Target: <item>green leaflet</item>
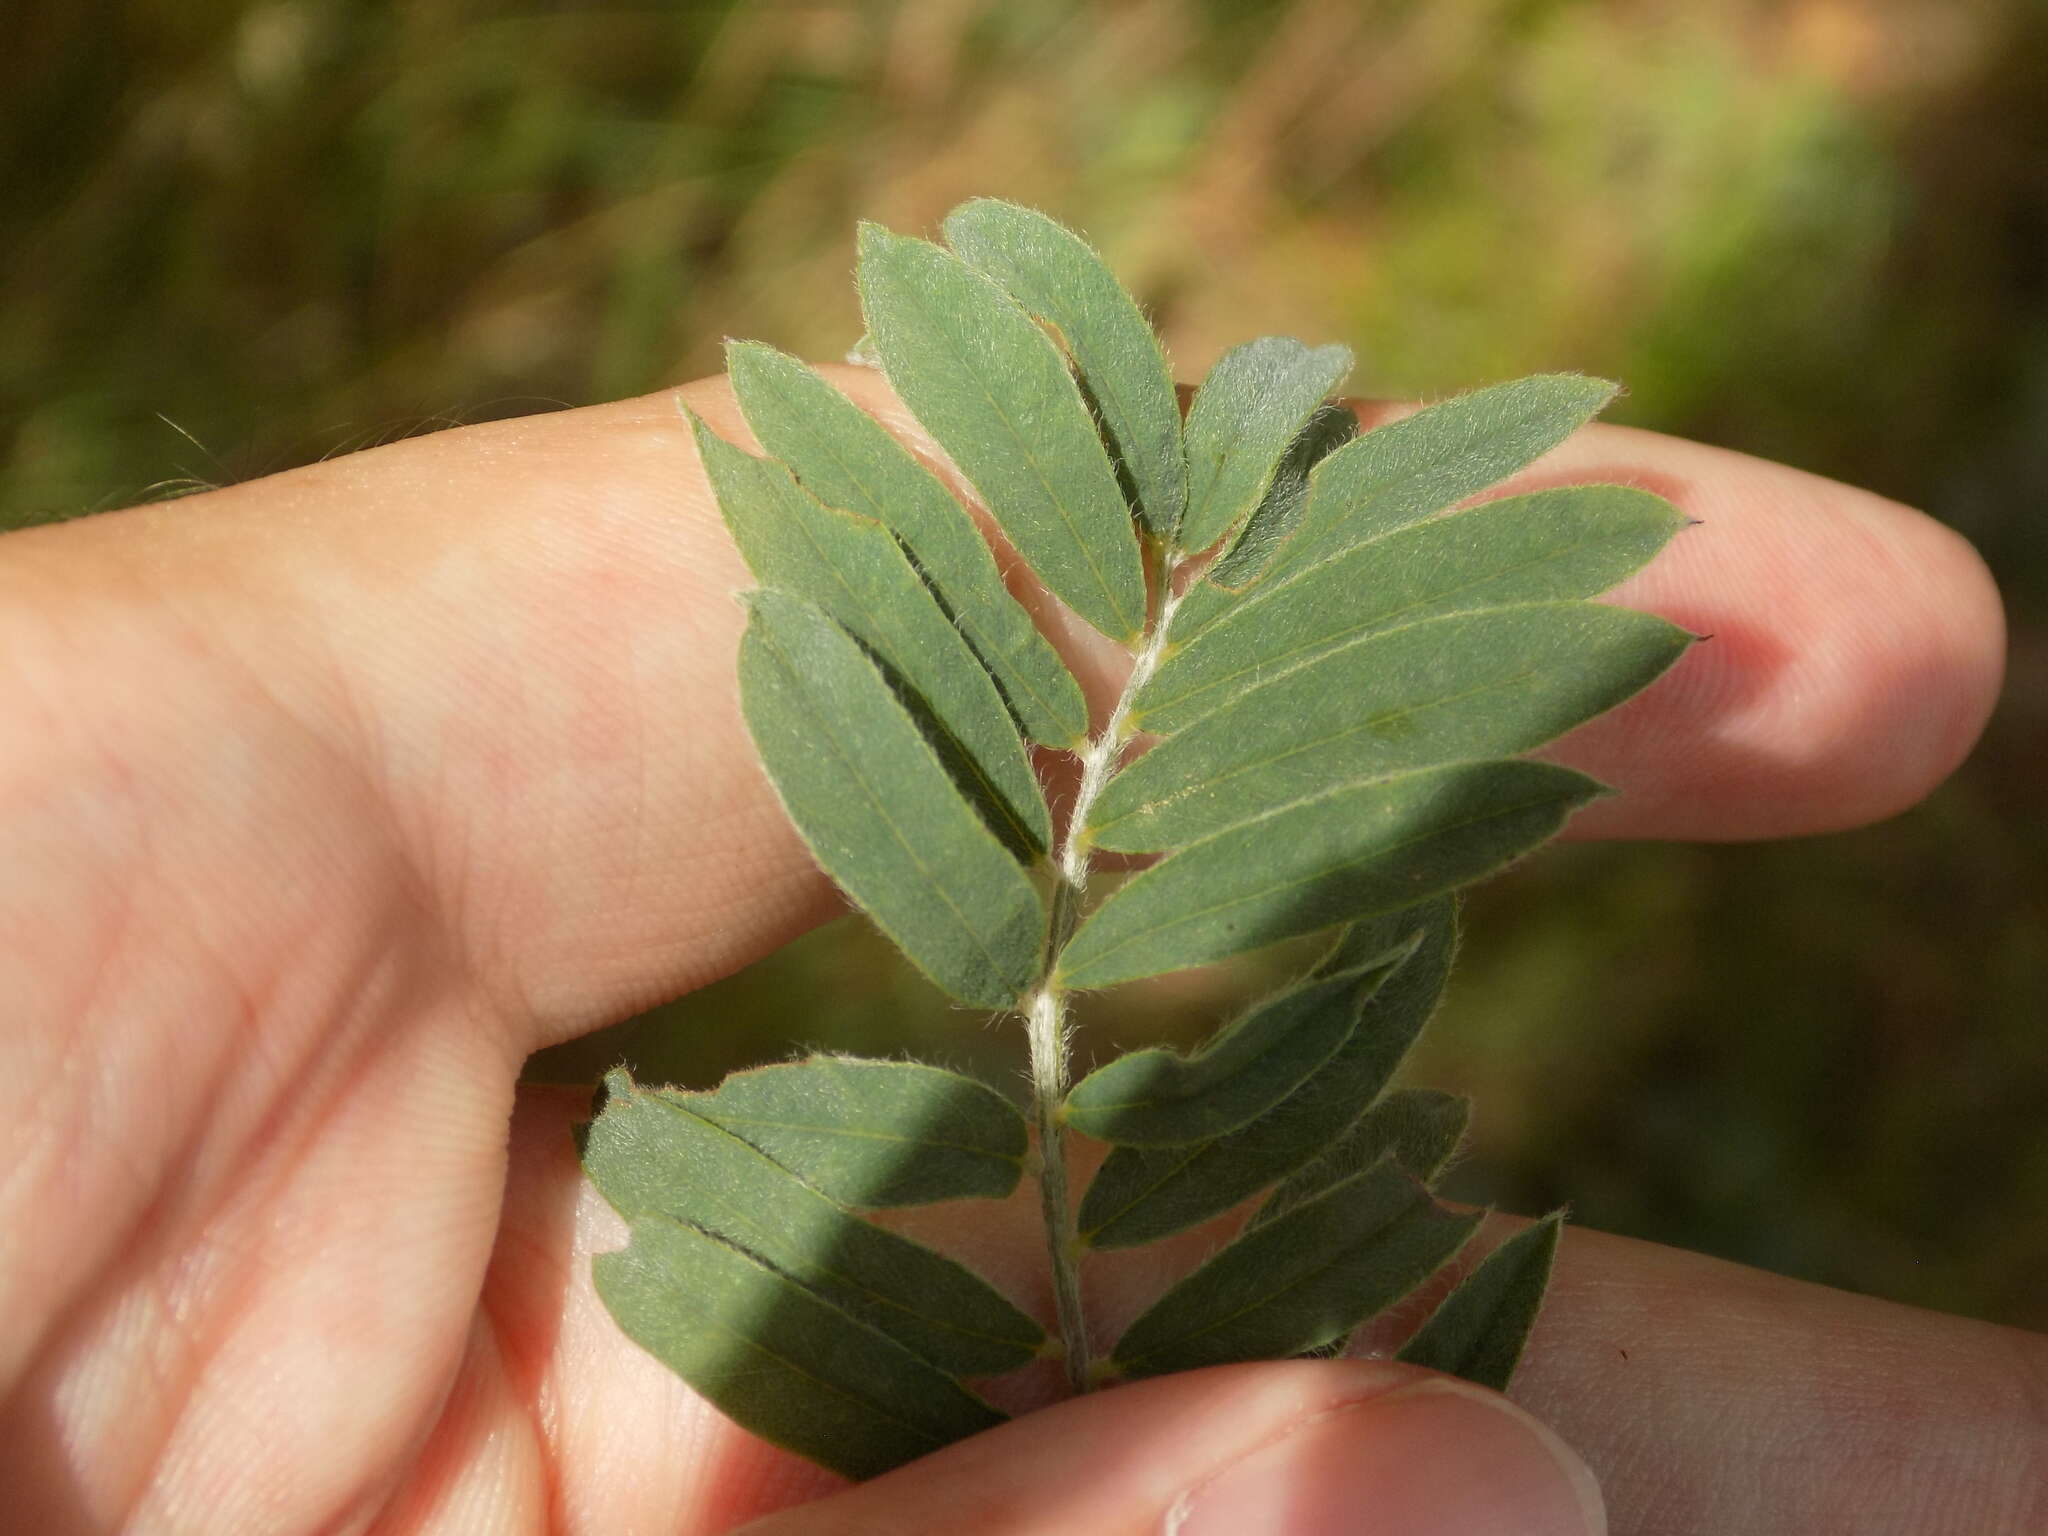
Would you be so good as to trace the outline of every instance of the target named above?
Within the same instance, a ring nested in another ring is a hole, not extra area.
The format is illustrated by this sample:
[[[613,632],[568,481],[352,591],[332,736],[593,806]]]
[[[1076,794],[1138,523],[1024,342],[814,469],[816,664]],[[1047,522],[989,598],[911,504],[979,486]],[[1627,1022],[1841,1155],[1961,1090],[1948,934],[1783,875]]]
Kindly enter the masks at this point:
[[[746,1430],[850,1478],[871,1477],[1002,1421],[1003,1415],[903,1346],[854,1319],[793,1278],[721,1239],[656,1213],[633,1218],[630,1246],[596,1256],[594,1268],[598,1294],[625,1332]]]
[[[1172,1288],[1131,1325],[1116,1345],[1111,1362],[1122,1376],[1137,1377],[1236,1361],[1289,1356],[1329,1343],[1408,1293],[1455,1255],[1482,1218],[1478,1214],[1458,1215],[1439,1207],[1420,1183],[1388,1159],[1237,1239]]]
[[[1563,488],[1495,501],[1388,533],[1303,570],[1268,575],[1232,607],[1168,656],[1138,697],[1135,722],[1142,730],[1176,732],[1245,690],[1376,632],[1441,614],[1591,597],[1618,583],[1652,558],[1684,522],[1673,507],[1650,493],[1621,486],[1596,485]]]
[[[1026,1124],[1017,1108],[991,1088],[966,1076],[921,1063],[823,1056],[731,1074],[710,1092],[662,1095],[678,1100],[689,1112],[739,1137],[833,1201],[849,1207],[881,1208],[967,1198],[1002,1198],[1014,1191],[1029,1151]]]
[[[1212,368],[1190,407],[1187,423],[1188,510],[1175,543],[1191,553],[1207,549],[1260,504],[1275,479],[1276,470],[1312,415],[1349,372],[1354,359],[1343,346],[1308,347],[1289,337],[1262,337],[1227,351]]]
[[[1582,602],[1513,606],[1437,617],[1374,634],[1246,691],[1166,740],[1119,774],[1094,806],[1091,841],[1110,850],[1152,851],[1186,844],[1325,790],[1330,785],[1451,762],[1510,756],[1531,750],[1624,701],[1670,667],[1691,637],[1652,615]]]
[[[860,235],[859,282],[870,335],[892,386],[979,492],[1002,529],[1052,592],[1091,625],[1121,642],[1136,639],[1146,618],[1146,586],[1130,513],[1096,424],[1054,341],[993,284],[939,247],[864,223]]]
[[[1022,857],[1044,852],[1052,838],[1049,815],[1025,746],[999,691],[887,529],[874,520],[825,507],[773,460],[756,458],[719,438],[694,414],[690,421],[706,471],[736,542],[761,585],[808,599],[841,625],[900,682],[899,697],[913,715],[927,717],[928,737],[964,794],[985,810],[993,832]]]
[[[1270,574],[1300,568],[1457,504],[1527,466],[1593,418],[1615,396],[1615,384],[1574,375],[1539,375],[1467,393],[1366,433],[1324,460],[1315,472],[1308,506],[1293,533],[1276,555]]]
[[[1570,812],[1604,791],[1594,780],[1555,765],[1512,761],[1455,764],[1341,786],[1191,844],[1130,880],[1086,920],[1060,958],[1060,984],[1091,989],[1209,962],[1453,890],[1500,870],[1558,831]]]
[[[1190,1056],[1158,1047],[1123,1054],[1084,1078],[1069,1094],[1064,1107],[1065,1123],[1083,1134],[1118,1145],[1167,1146],[1207,1141],[1235,1130],[1276,1106],[1335,1055],[1352,1033],[1360,1008],[1408,955],[1404,949],[1373,967],[1289,988],[1245,1013]]]
[[[960,1001],[993,1008],[1010,1007],[1035,977],[1046,917],[1042,898],[1030,879],[966,801],[880,672],[850,635],[814,604],[788,594],[764,590],[750,595],[751,616],[740,648],[739,673],[743,709],[759,754],[793,821],[822,866],[926,974]]]
[[[921,1245],[852,1216],[745,1140],[692,1111],[688,1097],[642,1092],[622,1070],[607,1077],[609,1098],[585,1136],[584,1167],[601,1192],[629,1221],[654,1212],[722,1238],[944,1371],[966,1376],[1007,1371],[1036,1358],[1045,1341],[1041,1328],[971,1270]]]
[[[1055,328],[1091,401],[1141,521],[1156,537],[1169,538],[1180,523],[1187,492],[1178,399],[1159,340],[1135,302],[1092,249],[1076,235],[1040,212],[982,197],[960,205],[943,222],[945,237],[959,256],[1002,288],[1026,311]]]
[[[1235,601],[1237,590],[1250,583],[1295,526],[1306,507],[1313,469],[1328,455],[1358,436],[1358,419],[1349,405],[1334,401],[1318,408],[1282,457],[1264,497],[1206,572],[1206,581],[1189,595],[1175,621],[1175,632],[1185,638],[1208,621],[1198,610],[1207,602],[1220,611]]]
[[[1431,1188],[1462,1142],[1470,1119],[1471,1101],[1436,1090],[1409,1088],[1389,1091],[1326,1151],[1283,1181],[1253,1215],[1248,1225],[1260,1225],[1387,1158]]]
[[[748,423],[766,450],[777,457],[821,503],[876,519],[900,540],[997,683],[1029,737],[1046,745],[1066,748],[1082,737],[1088,728],[1085,699],[1065,664],[1006,588],[992,553],[965,510],[939,480],[875,420],[807,365],[759,342],[736,342],[725,350],[730,380]],[[765,585],[785,585],[758,572]]]
[[[1500,1245],[1450,1294],[1396,1356],[1402,1361],[1453,1374],[1500,1392],[1507,1390],[1542,1303],[1563,1223],[1562,1212],[1553,1213]]]
[[[1154,1241],[1220,1215],[1320,1156],[1381,1092],[1438,1004],[1456,947],[1454,905],[1446,898],[1356,924],[1317,970],[1322,977],[1353,972],[1420,932],[1421,945],[1362,1001],[1355,1027],[1339,1050],[1286,1099],[1252,1122],[1211,1142],[1164,1148],[1118,1147],[1105,1159],[1088,1187],[1077,1221],[1083,1240],[1096,1249],[1123,1248]]]

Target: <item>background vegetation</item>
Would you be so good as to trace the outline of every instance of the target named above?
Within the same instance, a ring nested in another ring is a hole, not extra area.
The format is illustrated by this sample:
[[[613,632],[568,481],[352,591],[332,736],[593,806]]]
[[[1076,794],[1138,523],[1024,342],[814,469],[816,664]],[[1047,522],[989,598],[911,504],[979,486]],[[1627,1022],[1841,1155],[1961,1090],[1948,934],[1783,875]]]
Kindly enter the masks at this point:
[[[2048,11],[2032,0],[1171,0],[609,5],[481,0],[30,0],[11,6],[0,125],[0,526],[175,494],[452,423],[637,392],[713,369],[726,334],[832,357],[856,336],[850,237],[857,216],[922,229],[962,195],[993,192],[1040,205],[1089,231],[1153,309],[1187,378],[1230,342],[1266,330],[1352,343],[1362,392],[1427,395],[1536,369],[1579,368],[1628,380],[1620,418],[1779,458],[1926,506],[1979,541],[1999,571],[2015,616],[2012,684],[1983,750],[1929,806],[1874,830],[1787,846],[1578,848],[1549,855],[1473,903],[1469,957],[1415,1075],[1480,1095],[1479,1142],[1461,1192],[1529,1209],[1570,1198],[1580,1220],[1911,1301],[2048,1327],[2048,818],[2048,532]],[[691,1078],[807,1040],[871,1050],[903,1046],[1004,1072],[1014,1043],[942,1004],[855,925],[840,924],[629,1032],[544,1066],[565,1073],[622,1050]],[[1213,1019],[1234,979],[1125,1001],[1093,1028],[1123,1044]]]

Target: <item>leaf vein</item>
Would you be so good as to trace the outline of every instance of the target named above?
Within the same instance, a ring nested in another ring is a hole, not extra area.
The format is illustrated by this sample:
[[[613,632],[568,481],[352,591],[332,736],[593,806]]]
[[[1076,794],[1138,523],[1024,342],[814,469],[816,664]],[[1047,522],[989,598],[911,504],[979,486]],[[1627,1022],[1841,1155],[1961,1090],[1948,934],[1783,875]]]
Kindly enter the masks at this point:
[[[1387,610],[1352,628],[1335,630],[1207,681],[1185,693],[1167,700],[1170,707],[1185,708],[1186,702],[1226,686],[1249,673],[1269,673],[1268,681],[1298,671],[1303,663],[1290,666],[1285,664],[1306,651],[1319,651],[1314,659],[1346,649],[1349,645],[1395,626],[1388,622],[1473,590],[1551,564],[1599,541],[1584,539],[1549,550],[1534,558],[1496,568],[1460,586],[1437,590],[1398,609]],[[1375,542],[1377,538],[1346,550],[1288,580],[1296,580]],[[1275,593],[1257,592],[1241,602],[1231,617],[1236,621],[1257,602]],[[1223,630],[1220,624],[1199,639]]]
[[[955,346],[956,361],[977,388],[1020,450],[1082,556],[1111,610],[1130,632],[1135,630],[1122,602],[1103,571],[1091,540],[1084,536],[1065,500],[1054,487],[1030,441],[998,398],[990,391],[972,362],[971,356]],[[949,329],[941,328],[943,334],[957,341]]]
[[[1130,945],[1222,911],[1289,891],[1337,873],[1359,861],[1355,858],[1336,862],[1262,888],[1237,894],[1228,899],[1137,930],[1091,956],[1088,963],[1096,965]],[[1556,796],[1546,796],[1510,804],[1496,804],[1480,814],[1452,822],[1436,823],[1414,836],[1372,850],[1373,859],[1392,855],[1441,835],[1556,802]],[[1328,793],[1296,801],[1187,846],[1190,850],[1218,837],[1240,833],[1249,826],[1362,786],[1349,782]],[[1360,781],[1364,784],[1395,782],[1412,774]]]
[[[817,1272],[882,1306],[911,1317],[924,1325],[969,1338],[1001,1343],[1018,1343],[1012,1335],[995,1333],[932,1315],[887,1293],[875,1290],[862,1280],[822,1262],[817,1265]],[[673,1101],[662,1101],[704,1124],[791,1179],[802,1191],[851,1223],[858,1221],[783,1165],[725,1127]],[[744,1206],[722,1196],[707,1181],[698,1183],[694,1192],[741,1218],[746,1225],[758,1225],[758,1218]]]
[[[1524,683],[1539,675],[1541,668],[1532,668],[1484,685],[1415,701],[1341,727],[1270,756],[1249,760],[1236,768],[1145,801],[1129,811],[1093,824],[1096,833],[1143,815],[1172,806],[1192,796],[1212,790],[1246,774],[1268,769],[1389,722],[1405,721],[1423,712],[1487,696]],[[1404,768],[1377,775],[1367,774],[1346,782],[1348,787],[1361,787],[1366,783],[1390,781],[1412,771]],[[1298,799],[1275,809],[1284,809],[1303,802]]]

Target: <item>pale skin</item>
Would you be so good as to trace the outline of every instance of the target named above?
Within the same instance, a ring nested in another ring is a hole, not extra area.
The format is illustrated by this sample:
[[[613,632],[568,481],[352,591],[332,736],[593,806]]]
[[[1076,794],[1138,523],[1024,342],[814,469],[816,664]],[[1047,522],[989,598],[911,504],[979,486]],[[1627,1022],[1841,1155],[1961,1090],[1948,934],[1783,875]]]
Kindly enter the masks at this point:
[[[1381,1511],[1427,1505],[1457,1468],[1373,1451],[1410,1436],[1497,1467],[1547,1445],[1525,1422],[1369,1361],[1245,1366],[1109,1392],[1041,1413],[855,1491],[732,1428],[616,1331],[591,1292],[588,1260],[623,1231],[579,1179],[567,1130],[587,1100],[514,1088],[523,1057],[747,965],[838,909],[753,761],[731,681],[746,575],[720,526],[672,394],[411,440],[197,498],[0,539],[0,1216],[0,1481],[22,1531],[716,1532],[763,1515],[772,1532],[1145,1532],[1251,1451],[1306,1500],[1324,1478],[1372,1476]],[[1913,805],[1967,753],[1998,691],[2004,635],[1995,589],[1965,543],[1919,514],[1859,491],[1705,446],[1598,426],[1538,466],[1529,484],[1595,477],[1648,485],[1703,521],[1617,596],[1714,636],[1645,696],[1557,751],[1624,791],[1580,819],[1581,836],[1715,839],[1793,835],[1861,824]],[[2048,1530],[2048,1346],[2033,1336],[1819,1289],[1668,1250],[1576,1231],[1515,1398],[1592,1466],[1616,1531],[1735,1536]],[[1035,1303],[1029,1207],[950,1238]],[[719,380],[680,391],[720,431],[746,441]],[[899,431],[912,432],[873,374],[833,375]],[[1498,1530],[1589,1529],[1536,1509],[1542,1491]],[[1093,674],[1111,664],[1054,611],[1046,621]],[[1114,1299],[1161,1276],[1105,1275]],[[1569,1459],[1545,1475],[1584,1495]]]

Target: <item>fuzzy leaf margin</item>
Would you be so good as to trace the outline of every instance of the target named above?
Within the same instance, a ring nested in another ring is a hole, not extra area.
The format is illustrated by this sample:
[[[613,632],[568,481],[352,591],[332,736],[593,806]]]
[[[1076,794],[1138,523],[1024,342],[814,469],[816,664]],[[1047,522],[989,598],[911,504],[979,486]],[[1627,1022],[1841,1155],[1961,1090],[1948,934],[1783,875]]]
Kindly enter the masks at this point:
[[[1077,1219],[1081,1240],[1094,1249],[1130,1248],[1152,1242],[1217,1217],[1313,1162],[1342,1138],[1377,1099],[1438,1005],[1457,947],[1456,903],[1445,897],[1356,924],[1341,937],[1313,975],[1335,981],[1336,1000],[1348,985],[1355,1000],[1351,1033],[1336,1053],[1268,1112],[1215,1140],[1168,1147],[1114,1146],[1086,1188]],[[1393,949],[1414,946],[1389,977],[1373,978],[1370,969]]]
[[[1396,1356],[1401,1361],[1456,1375],[1499,1392],[1509,1387],[1541,1307],[1561,1235],[1564,1213],[1556,1211],[1497,1246],[1444,1300]]]
[[[1181,523],[1188,492],[1180,407],[1159,338],[1132,297],[1085,240],[1040,212],[995,199],[977,198],[961,205],[945,218],[942,230],[955,253],[1002,288],[1020,307],[1054,329],[1099,420],[1134,511],[1155,537],[1172,538]]]
[[[1002,1373],[1036,1359],[1046,1343],[1042,1328],[985,1280],[963,1265],[907,1237],[860,1219],[748,1141],[697,1110],[689,1096],[647,1092],[622,1071],[607,1077],[608,1100],[585,1134],[582,1161],[601,1194],[629,1221],[651,1214],[673,1219],[734,1246],[940,1369],[961,1376]],[[676,1305],[688,1306],[687,1291],[678,1291]]]
[[[1146,618],[1146,584],[1130,512],[1096,422],[1052,338],[1002,291],[948,250],[868,224],[860,229],[859,285],[871,340],[891,385],[978,491],[996,521],[1050,590],[1086,621],[1115,640],[1137,638]]]
[[[748,425],[770,455],[778,457],[804,488],[828,506],[873,518],[893,534],[990,673],[1032,741],[1068,749],[1086,736],[1086,701],[1065,663],[1005,586],[997,562],[966,509],[943,483],[872,417],[807,364],[758,342],[731,342],[726,349],[728,376]],[[776,584],[756,569],[763,584]]]
[[[1110,1359],[1119,1376],[1136,1377],[1244,1360],[1283,1358],[1330,1344],[1416,1288],[1452,1258],[1477,1227],[1480,1215],[1453,1213],[1436,1204],[1423,1185],[1387,1158],[1237,1239],[1165,1293],[1120,1337]]]
[[[961,1001],[992,1008],[1010,1008],[1033,981],[1043,937],[1046,908],[1037,887],[965,798],[878,668],[851,635],[814,604],[789,594],[764,589],[748,596],[750,615],[738,658],[742,707],[757,750],[792,820],[820,864],[934,982]]]

